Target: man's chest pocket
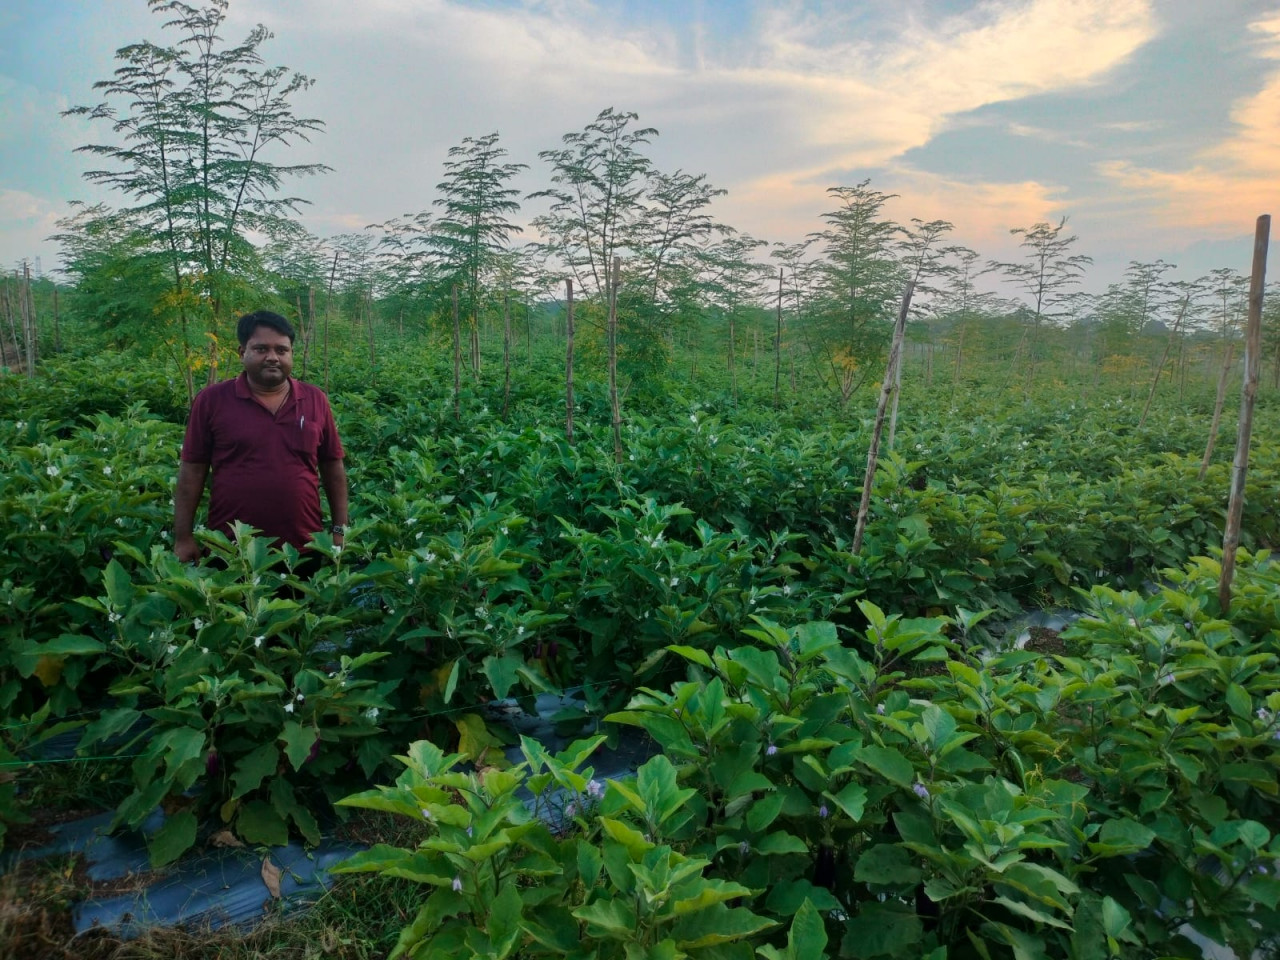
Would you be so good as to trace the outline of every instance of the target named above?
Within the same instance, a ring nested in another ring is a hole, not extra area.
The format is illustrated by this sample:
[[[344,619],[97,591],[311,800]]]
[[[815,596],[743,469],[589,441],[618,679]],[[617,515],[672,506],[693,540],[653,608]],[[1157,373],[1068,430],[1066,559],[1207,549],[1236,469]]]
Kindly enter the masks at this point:
[[[286,428],[286,443],[291,451],[313,463],[316,459],[318,450],[322,437],[322,428],[320,424],[308,418],[300,417]]]

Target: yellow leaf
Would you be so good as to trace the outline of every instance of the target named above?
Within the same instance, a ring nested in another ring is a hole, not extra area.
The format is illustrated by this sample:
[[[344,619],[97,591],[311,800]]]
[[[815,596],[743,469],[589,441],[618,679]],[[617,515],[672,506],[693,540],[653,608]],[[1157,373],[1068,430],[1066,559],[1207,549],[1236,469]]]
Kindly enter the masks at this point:
[[[59,682],[63,668],[65,657],[45,655],[40,657],[36,667],[34,673],[41,681],[45,687],[52,687]]]
[[[220,848],[242,848],[246,845],[228,829],[223,829],[211,835],[208,842],[213,846]]]

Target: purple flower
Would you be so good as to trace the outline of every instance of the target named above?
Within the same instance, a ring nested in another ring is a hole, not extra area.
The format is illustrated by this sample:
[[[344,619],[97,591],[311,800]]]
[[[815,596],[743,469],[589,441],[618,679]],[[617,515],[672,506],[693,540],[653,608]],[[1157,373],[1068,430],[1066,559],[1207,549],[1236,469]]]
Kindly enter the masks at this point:
[[[821,819],[826,819],[829,815],[829,811],[828,807],[824,803],[819,807],[818,814]]]
[[[452,891],[461,893],[463,886],[463,884],[460,876],[455,876],[452,881]]]
[[[586,789],[588,795],[596,799],[603,797],[605,790],[604,784],[598,780],[592,778],[588,783]]]
[[[772,756],[776,755],[778,751],[778,747],[773,743],[769,743],[767,747],[765,752],[766,756]]]
[[[876,705],[876,713],[879,715],[885,715],[885,705],[882,703]]]
[[[750,846],[749,842],[744,840],[739,845],[739,851],[740,855],[745,856],[750,852]]]
[[[912,787],[913,792],[919,797],[926,800],[931,796],[928,790],[922,783],[916,782]]]

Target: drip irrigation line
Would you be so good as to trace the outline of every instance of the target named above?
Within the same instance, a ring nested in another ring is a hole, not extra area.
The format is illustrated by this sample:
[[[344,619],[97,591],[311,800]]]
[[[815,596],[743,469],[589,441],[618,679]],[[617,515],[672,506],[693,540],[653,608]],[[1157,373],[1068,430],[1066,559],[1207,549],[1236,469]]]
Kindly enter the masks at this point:
[[[84,763],[96,761],[117,760],[126,760],[142,756],[142,754],[131,754],[127,755],[112,755],[81,757],[37,759],[0,762],[0,768],[17,767],[25,767],[43,765],[73,763]]]

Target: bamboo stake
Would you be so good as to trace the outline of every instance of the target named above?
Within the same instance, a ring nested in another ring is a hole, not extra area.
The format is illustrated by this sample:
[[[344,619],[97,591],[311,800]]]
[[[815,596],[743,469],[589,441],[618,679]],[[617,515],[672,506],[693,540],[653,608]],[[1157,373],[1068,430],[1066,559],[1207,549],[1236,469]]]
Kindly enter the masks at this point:
[[[893,375],[902,344],[906,320],[915,284],[909,280],[905,287],[899,313],[895,327],[887,369],[881,388],[873,431],[869,446],[867,465],[859,507],[856,516],[855,532],[852,550],[854,556],[860,552],[864,535],[873,482],[876,470],[879,448],[879,444],[890,394],[895,391]]]
[[[461,359],[461,337],[458,292],[457,284],[453,284],[452,289],[452,323],[453,347],[454,389],[453,393],[455,420],[460,423],[460,381]]]
[[[55,353],[61,353],[60,329],[59,318],[59,305],[58,290],[56,284],[54,284],[52,306],[53,312],[54,334],[54,349]]]
[[[1219,377],[1215,405],[1206,448],[1198,476],[1199,480],[1204,481],[1215,446],[1223,410],[1227,385],[1232,363],[1234,350],[1234,344],[1228,343],[1226,349]]]
[[[314,337],[315,313],[315,293],[313,284],[308,284],[308,319],[303,338],[302,375],[304,380],[306,377],[307,366],[309,355],[309,350]]]
[[[566,300],[567,304],[566,325],[566,439],[568,444],[573,445],[574,415],[574,315],[573,282],[570,277],[566,282]]]
[[[608,311],[609,390],[610,394],[615,463],[622,464],[623,452],[620,435],[621,417],[617,386],[617,331],[618,327],[617,308],[617,298],[620,282],[620,260],[614,256],[612,264],[612,275],[609,294]]]
[[[736,401],[737,395],[737,384],[735,358],[736,349],[735,336],[735,324],[732,310],[729,315],[729,342],[728,365],[731,383],[731,395]]]
[[[1239,540],[1251,439],[1252,421],[1260,371],[1261,351],[1261,319],[1265,285],[1266,260],[1269,242],[1270,215],[1262,215],[1257,218],[1249,299],[1248,322],[1246,338],[1245,372],[1242,390],[1236,451],[1233,463],[1231,488],[1224,540],[1221,574],[1218,591],[1219,606],[1224,617],[1229,613],[1232,583]]]

